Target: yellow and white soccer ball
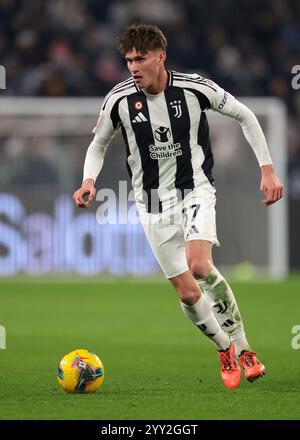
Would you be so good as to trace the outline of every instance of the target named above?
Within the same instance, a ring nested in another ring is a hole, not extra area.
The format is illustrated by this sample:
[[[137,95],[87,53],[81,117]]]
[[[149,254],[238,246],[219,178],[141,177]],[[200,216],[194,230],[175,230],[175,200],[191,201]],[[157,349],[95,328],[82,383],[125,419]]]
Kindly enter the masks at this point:
[[[97,355],[84,349],[77,349],[65,355],[59,363],[57,371],[58,382],[67,393],[93,393],[100,387],[104,379],[104,367],[102,362]]]

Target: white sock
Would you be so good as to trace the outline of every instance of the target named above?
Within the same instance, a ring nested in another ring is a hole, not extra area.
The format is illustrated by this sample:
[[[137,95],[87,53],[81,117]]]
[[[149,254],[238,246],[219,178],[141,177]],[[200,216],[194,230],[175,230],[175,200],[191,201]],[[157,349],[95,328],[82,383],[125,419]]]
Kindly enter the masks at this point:
[[[243,351],[252,351],[249,345],[245,335],[244,331],[237,333],[231,336],[231,340],[233,343],[235,347],[235,352],[238,357],[240,356]]]
[[[216,268],[214,267],[207,278],[199,279],[198,283],[201,289],[205,292],[205,296],[207,299],[217,320],[222,328],[229,336],[235,346],[236,353],[239,353],[244,350],[250,350],[250,347],[246,337],[242,320],[234,295],[228,283]]]
[[[220,326],[206,301],[206,299],[203,294],[196,303],[192,305],[188,305],[182,302],[181,301],[181,306],[184,312],[189,319],[208,337],[213,341],[219,350],[225,350],[229,348],[230,342],[229,338]]]

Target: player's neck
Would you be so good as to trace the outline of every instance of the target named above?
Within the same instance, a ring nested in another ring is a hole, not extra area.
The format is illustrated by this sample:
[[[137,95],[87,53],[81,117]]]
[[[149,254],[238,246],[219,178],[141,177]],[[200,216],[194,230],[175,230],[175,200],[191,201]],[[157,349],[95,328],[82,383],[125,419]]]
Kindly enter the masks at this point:
[[[145,89],[145,92],[151,94],[155,95],[161,93],[167,86],[168,78],[168,74],[166,70],[164,69],[163,69],[152,84],[148,87],[150,88]]]

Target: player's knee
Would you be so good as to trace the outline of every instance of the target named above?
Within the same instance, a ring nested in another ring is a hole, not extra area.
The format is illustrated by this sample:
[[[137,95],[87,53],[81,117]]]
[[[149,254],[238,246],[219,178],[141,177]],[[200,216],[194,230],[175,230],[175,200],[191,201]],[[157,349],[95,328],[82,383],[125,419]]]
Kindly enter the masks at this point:
[[[185,289],[184,288],[182,289],[177,290],[180,298],[181,302],[185,303],[183,304],[191,305],[195,304],[199,299],[201,295],[199,288]]]
[[[209,274],[213,267],[211,261],[207,260],[200,260],[196,258],[192,259],[189,263],[189,268],[193,275],[196,279],[206,278]]]

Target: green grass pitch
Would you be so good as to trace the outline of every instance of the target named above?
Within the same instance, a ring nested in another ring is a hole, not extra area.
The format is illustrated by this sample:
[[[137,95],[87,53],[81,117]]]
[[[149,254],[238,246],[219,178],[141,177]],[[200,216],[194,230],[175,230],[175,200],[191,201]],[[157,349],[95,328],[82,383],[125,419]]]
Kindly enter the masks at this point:
[[[0,285],[0,324],[6,327],[7,350],[0,350],[1,364],[0,419],[95,419],[99,420],[150,419],[300,419],[300,351],[292,348],[292,327],[300,323],[300,299],[299,278],[292,278],[281,283],[232,283],[244,321],[248,338],[267,368],[266,376],[250,385],[243,377],[239,389],[227,390],[221,382],[216,349],[182,313],[176,294],[167,281],[157,283],[123,279],[108,283],[77,280],[73,282],[52,282],[1,280]],[[68,395],[59,386],[56,376],[56,367],[63,355],[77,348],[86,348],[97,353],[104,363],[105,377],[102,387],[93,395]]]

